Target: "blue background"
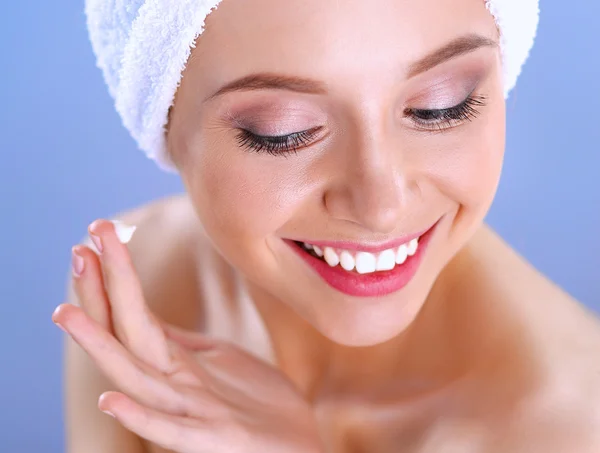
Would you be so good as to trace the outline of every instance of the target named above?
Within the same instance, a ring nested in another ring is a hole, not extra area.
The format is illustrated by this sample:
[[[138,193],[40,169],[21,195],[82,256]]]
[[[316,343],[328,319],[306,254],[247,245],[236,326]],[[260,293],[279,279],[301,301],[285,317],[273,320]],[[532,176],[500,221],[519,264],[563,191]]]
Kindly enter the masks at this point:
[[[0,451],[57,453],[63,451],[61,363],[62,334],[50,321],[52,310],[63,300],[71,247],[84,236],[88,223],[164,195],[183,190],[177,177],[162,173],[139,152],[121,124],[95,63],[87,35],[81,0],[42,1],[3,1],[0,17],[0,235]],[[488,221],[523,255],[571,294],[597,311],[600,307],[600,174],[600,114],[600,55],[598,51],[598,22],[600,3],[587,0],[542,0],[542,16],[538,39],[518,85],[508,101],[508,133],[506,165],[502,183]]]

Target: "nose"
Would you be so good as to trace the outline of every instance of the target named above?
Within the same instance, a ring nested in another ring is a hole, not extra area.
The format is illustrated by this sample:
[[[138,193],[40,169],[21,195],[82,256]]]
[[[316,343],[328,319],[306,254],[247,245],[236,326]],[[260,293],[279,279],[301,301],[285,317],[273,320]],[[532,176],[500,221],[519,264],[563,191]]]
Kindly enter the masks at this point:
[[[349,153],[345,153],[344,164],[338,166],[338,178],[334,179],[325,194],[324,200],[327,211],[333,218],[352,222],[375,234],[389,234],[395,231],[402,216],[406,214],[405,209],[407,190],[406,176],[402,172],[399,153],[392,151],[385,151],[381,146],[376,149],[372,147],[353,150]]]

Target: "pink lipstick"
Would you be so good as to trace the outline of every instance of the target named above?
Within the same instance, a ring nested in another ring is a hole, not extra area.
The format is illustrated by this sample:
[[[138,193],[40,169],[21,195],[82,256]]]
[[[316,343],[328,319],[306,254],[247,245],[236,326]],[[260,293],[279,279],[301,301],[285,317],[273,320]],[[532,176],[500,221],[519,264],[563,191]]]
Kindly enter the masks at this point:
[[[375,297],[388,295],[404,288],[412,279],[416,273],[432,236],[439,222],[439,221],[423,233],[407,236],[381,244],[359,244],[355,242],[337,241],[330,242],[324,241],[306,241],[313,246],[317,246],[319,254],[314,251],[307,250],[303,245],[303,241],[284,240],[328,285],[347,295],[357,297]],[[328,247],[349,252],[367,252],[373,254],[387,250],[394,249],[409,243],[418,237],[418,246],[412,255],[405,258],[402,264],[395,264],[393,269],[360,274],[356,269],[350,271],[346,270],[339,264],[332,267],[321,257],[323,248]]]

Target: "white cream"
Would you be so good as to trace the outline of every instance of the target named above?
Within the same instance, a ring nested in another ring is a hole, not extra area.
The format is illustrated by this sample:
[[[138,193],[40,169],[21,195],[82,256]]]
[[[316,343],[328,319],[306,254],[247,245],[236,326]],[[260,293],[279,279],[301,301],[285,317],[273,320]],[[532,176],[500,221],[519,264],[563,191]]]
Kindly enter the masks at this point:
[[[122,244],[126,244],[130,242],[137,228],[136,226],[128,225],[121,221],[117,220],[112,220],[113,226],[114,224],[116,234],[119,240]]]
[[[137,228],[136,226],[130,225],[118,220],[111,220],[111,223],[113,223],[117,237],[122,244],[126,244],[130,242]],[[92,240],[88,240],[85,244],[87,246],[97,254],[99,254],[98,250]]]

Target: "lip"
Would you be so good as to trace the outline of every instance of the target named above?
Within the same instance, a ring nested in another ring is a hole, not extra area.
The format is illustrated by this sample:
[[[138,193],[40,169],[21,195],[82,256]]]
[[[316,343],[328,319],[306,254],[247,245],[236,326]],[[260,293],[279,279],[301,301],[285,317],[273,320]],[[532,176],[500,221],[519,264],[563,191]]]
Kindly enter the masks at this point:
[[[401,245],[415,238],[420,237],[417,252],[402,265],[397,265],[392,271],[383,271],[367,274],[361,274],[346,271],[339,266],[331,267],[324,261],[315,257],[308,253],[294,241],[285,239],[284,241],[331,287],[344,294],[356,297],[382,297],[400,291],[411,281],[418,269],[432,236],[440,222],[441,218],[431,227],[422,233],[401,238],[382,244],[367,246],[349,242],[322,242],[310,243],[314,245],[334,247],[347,250],[366,251],[374,253]]]
[[[384,243],[374,244],[367,244],[348,241],[314,241],[298,239],[295,241],[315,245],[321,248],[330,247],[335,249],[359,252],[377,253],[386,250],[395,248],[408,243],[412,240],[421,237],[434,227],[437,222],[428,228],[418,233],[401,237]]]

